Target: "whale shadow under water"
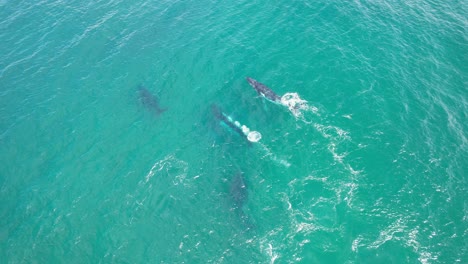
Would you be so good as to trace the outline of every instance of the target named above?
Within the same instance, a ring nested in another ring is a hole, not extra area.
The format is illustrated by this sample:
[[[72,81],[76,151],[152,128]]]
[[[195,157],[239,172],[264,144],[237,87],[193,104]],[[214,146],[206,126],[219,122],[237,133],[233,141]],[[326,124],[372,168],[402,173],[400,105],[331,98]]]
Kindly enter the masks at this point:
[[[159,103],[159,99],[148,90],[145,86],[141,85],[138,88],[138,99],[142,106],[146,109],[156,117],[167,111],[167,108],[162,108]]]
[[[255,229],[255,226],[251,219],[245,211],[245,206],[248,200],[248,187],[245,178],[244,173],[239,171],[233,177],[230,183],[230,196],[233,205],[232,209],[235,213],[240,219],[244,228],[247,230],[251,230]]]

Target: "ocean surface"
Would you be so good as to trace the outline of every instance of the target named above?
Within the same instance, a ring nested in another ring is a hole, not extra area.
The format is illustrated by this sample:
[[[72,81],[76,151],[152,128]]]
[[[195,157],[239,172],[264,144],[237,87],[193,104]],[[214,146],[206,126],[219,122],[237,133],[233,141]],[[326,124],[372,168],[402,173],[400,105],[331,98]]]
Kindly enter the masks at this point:
[[[468,25],[466,1],[442,0],[310,1],[248,0],[226,1],[202,0],[28,1],[0,0],[0,263],[468,263]],[[245,80],[251,76],[281,96],[289,92],[304,100],[299,110],[266,101]],[[213,112],[214,108],[263,136],[259,142],[250,142]]]

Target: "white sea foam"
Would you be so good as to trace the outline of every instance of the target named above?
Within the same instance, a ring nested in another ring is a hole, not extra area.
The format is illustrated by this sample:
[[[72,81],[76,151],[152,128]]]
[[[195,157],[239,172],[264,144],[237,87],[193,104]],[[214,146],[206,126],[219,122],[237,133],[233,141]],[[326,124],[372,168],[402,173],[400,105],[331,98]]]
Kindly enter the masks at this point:
[[[260,247],[261,251],[265,253],[268,257],[270,261],[269,263],[272,264],[274,264],[276,260],[280,257],[279,253],[277,253],[275,248],[273,246],[272,242],[267,239],[268,238],[262,238],[264,239],[260,239]],[[269,233],[268,237],[272,232],[275,233],[274,229],[273,231]]]
[[[162,159],[155,162],[150,170],[145,177],[145,184],[149,182],[151,178],[160,173],[173,174],[173,180],[174,186],[184,182],[187,174],[188,166],[187,162],[180,160],[176,158],[172,155],[168,155]]]
[[[277,164],[285,167],[289,167],[292,165],[285,159],[283,159],[277,156],[265,145],[261,143],[258,143],[258,146],[259,144],[261,150],[265,153],[263,157],[268,157]]]
[[[311,112],[316,113],[318,112],[318,108],[309,106],[307,101],[301,98],[300,97],[298,93],[289,92],[284,94],[281,98],[281,104],[287,107],[292,114],[297,118],[302,118],[305,111],[306,112]]]
[[[367,247],[375,249],[380,247],[388,241],[399,241],[403,242],[404,246],[411,248],[416,253],[419,255],[418,259],[422,264],[432,263],[438,259],[437,254],[433,254],[428,251],[427,248],[421,245],[418,240],[419,232],[419,227],[416,227],[410,230],[409,231],[408,224],[408,219],[402,216],[393,223],[386,228],[380,232],[378,238],[374,241],[368,244]],[[364,246],[365,240],[362,236],[358,236],[353,242],[352,248],[355,252],[360,246]]]
[[[352,175],[356,175],[360,173],[360,171],[354,170],[352,166],[344,161],[344,159],[348,153],[346,152],[340,154],[337,150],[337,143],[344,141],[350,141],[351,139],[349,132],[339,127],[331,125],[324,125],[317,123],[312,122],[312,119],[305,116],[305,112],[306,113],[318,114],[318,107],[310,106],[307,101],[301,98],[298,93],[293,92],[289,92],[284,94],[281,98],[281,104],[287,107],[297,120],[299,120],[307,124],[312,124],[319,133],[325,138],[329,138],[330,142],[328,148],[333,157],[333,159],[344,166]],[[347,114],[349,115],[344,115],[345,118],[351,119],[351,114]]]

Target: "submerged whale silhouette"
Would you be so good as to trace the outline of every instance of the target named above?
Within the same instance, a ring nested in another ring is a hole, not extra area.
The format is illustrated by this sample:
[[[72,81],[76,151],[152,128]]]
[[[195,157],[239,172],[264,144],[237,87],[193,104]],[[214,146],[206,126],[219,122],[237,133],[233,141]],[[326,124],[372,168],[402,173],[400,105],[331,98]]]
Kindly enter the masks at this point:
[[[167,111],[167,108],[161,108],[157,97],[152,94],[147,88],[141,85],[138,88],[138,94],[139,100],[144,107],[157,116],[158,116],[164,112]]]
[[[234,207],[234,208],[238,210],[242,210],[243,205],[245,204],[248,198],[247,186],[242,172],[238,172],[234,177],[232,180],[230,188],[230,195],[233,201]]]
[[[243,172],[238,172],[233,178],[231,182],[230,189],[230,196],[232,200],[233,205],[233,209],[240,219],[241,219],[242,223],[247,230],[255,229],[255,225],[250,218],[245,212],[243,207],[247,203],[248,197],[248,192],[246,183]]]

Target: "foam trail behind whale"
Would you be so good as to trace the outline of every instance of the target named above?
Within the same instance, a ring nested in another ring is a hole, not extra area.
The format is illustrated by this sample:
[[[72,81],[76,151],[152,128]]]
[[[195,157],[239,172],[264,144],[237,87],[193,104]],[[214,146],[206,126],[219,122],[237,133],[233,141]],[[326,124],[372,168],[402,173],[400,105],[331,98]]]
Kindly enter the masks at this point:
[[[289,168],[292,165],[287,160],[280,158],[273,153],[267,146],[259,142],[257,145],[259,145],[261,150],[265,153],[263,157],[270,157],[270,159],[279,165]]]

